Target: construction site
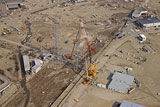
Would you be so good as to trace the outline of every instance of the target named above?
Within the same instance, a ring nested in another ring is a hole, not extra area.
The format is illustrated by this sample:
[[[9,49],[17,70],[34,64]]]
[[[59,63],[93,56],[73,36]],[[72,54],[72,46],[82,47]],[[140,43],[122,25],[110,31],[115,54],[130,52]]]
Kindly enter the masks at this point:
[[[159,83],[160,74],[159,70],[160,56],[160,0],[49,0],[45,1],[41,0],[0,0],[0,107],[160,107],[160,81]]]

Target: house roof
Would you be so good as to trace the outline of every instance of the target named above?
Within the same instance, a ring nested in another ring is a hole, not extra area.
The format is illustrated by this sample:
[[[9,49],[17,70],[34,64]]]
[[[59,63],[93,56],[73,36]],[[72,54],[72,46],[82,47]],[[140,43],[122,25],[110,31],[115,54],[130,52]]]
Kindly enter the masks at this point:
[[[146,107],[144,106],[134,103],[124,100],[121,104],[120,107]]]
[[[127,84],[128,85],[132,85],[133,80],[134,82],[134,77],[129,75],[117,72],[116,71],[112,78],[114,80],[116,80]]]
[[[146,24],[155,23],[160,23],[160,20],[159,19],[155,17],[153,17],[149,18],[139,19],[137,21],[142,24]]]

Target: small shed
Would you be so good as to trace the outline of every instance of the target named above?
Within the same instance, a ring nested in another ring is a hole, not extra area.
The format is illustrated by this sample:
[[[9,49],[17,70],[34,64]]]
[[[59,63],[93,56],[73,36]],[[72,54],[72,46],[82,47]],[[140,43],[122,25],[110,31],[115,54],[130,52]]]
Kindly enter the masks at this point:
[[[7,6],[9,10],[16,9],[18,9],[19,8],[19,4],[17,3],[7,3]]]
[[[124,100],[124,102],[123,100],[120,106],[121,107],[147,107],[145,106],[134,103]]]
[[[32,74],[34,74],[38,72],[40,69],[41,71],[42,65],[36,65],[32,67]]]
[[[133,18],[135,18],[139,17],[144,14],[147,14],[147,10],[145,8],[141,7],[136,7],[133,12],[132,15]]]

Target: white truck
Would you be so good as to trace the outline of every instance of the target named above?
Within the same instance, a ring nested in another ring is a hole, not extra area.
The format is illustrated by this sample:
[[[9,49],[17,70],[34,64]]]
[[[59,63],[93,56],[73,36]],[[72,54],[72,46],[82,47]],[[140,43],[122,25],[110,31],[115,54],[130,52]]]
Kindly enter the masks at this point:
[[[146,36],[144,34],[140,34],[139,33],[138,38],[140,41],[140,43],[144,43],[142,42],[146,41]]]

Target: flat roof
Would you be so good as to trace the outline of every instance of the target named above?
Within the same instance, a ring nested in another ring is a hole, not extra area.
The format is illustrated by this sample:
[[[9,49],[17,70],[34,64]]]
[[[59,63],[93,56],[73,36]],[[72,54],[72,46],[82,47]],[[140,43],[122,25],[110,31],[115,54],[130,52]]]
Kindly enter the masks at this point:
[[[149,18],[139,19],[137,21],[142,24],[146,24],[155,23],[160,23],[160,20],[159,19],[155,17],[153,17]]]
[[[35,65],[42,65],[43,61],[39,59],[35,59],[35,61],[34,59]]]
[[[139,34],[139,36],[143,37],[141,38],[145,38],[147,37],[143,34]]]
[[[124,100],[121,104],[120,107],[147,107],[145,106],[134,103]]]
[[[108,89],[113,89],[114,91],[123,92],[128,92],[128,91],[130,87],[130,86],[122,82],[116,80],[112,80],[108,87]]]
[[[7,7],[10,9],[12,9],[19,8],[18,4],[12,4],[14,3],[11,4],[7,3]]]
[[[32,67],[32,70],[36,70],[40,68],[41,67],[43,66],[41,65],[36,65]]]
[[[30,56],[24,55],[23,54],[23,59],[24,67],[25,71],[29,71],[30,70],[29,57]]]
[[[132,85],[133,80],[134,82],[134,77],[129,75],[117,72],[116,71],[112,77],[113,80],[115,80],[125,83],[129,85]]]

